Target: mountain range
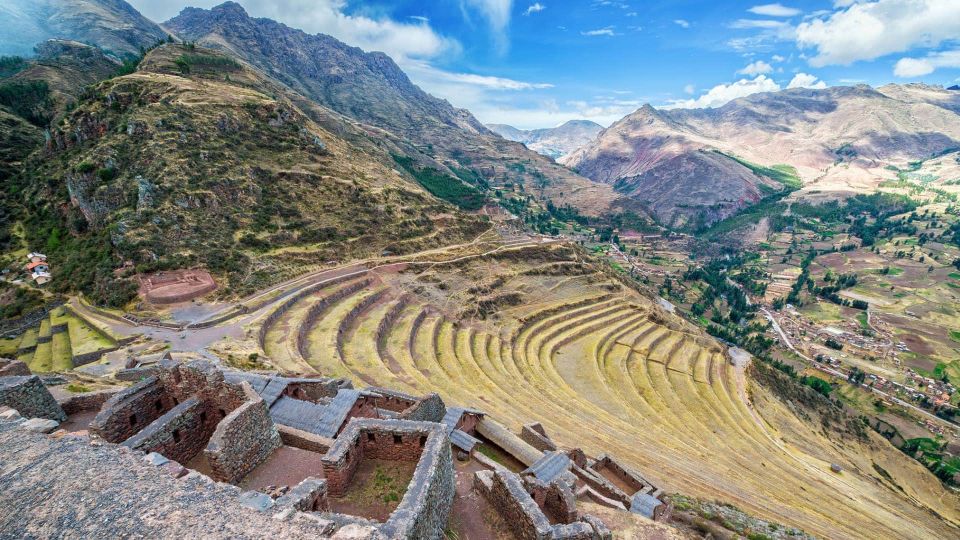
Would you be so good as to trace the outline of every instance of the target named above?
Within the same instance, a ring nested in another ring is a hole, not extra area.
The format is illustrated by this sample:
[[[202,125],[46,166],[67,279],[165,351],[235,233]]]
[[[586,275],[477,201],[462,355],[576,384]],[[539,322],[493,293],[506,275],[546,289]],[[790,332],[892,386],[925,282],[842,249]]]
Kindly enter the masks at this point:
[[[593,140],[603,129],[601,125],[588,120],[572,120],[554,128],[546,128],[530,130],[522,130],[506,124],[489,124],[485,126],[505,139],[522,143],[532,150],[557,160]]]
[[[876,187],[882,176],[875,171],[886,166],[904,166],[911,161],[922,160],[960,146],[960,94],[938,87],[917,84],[891,85],[875,88],[864,85],[821,89],[792,89],[743,97],[715,109],[658,109],[647,105],[613,124],[593,141],[562,158],[560,162],[592,180],[613,185],[618,192],[640,202],[663,223],[678,227],[702,227],[732,214],[776,190],[801,188],[783,184],[784,177],[796,177],[803,187],[795,196],[823,193],[848,194]],[[785,174],[763,172],[771,167]]]

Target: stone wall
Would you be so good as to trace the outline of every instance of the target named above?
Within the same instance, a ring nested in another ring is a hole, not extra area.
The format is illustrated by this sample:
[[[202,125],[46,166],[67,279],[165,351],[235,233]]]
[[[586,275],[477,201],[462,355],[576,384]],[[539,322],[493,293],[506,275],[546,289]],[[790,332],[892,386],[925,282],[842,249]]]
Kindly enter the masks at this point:
[[[439,395],[435,393],[431,393],[401,412],[400,418],[413,421],[441,422],[446,414],[446,407]]]
[[[39,377],[35,376],[22,376],[0,377],[0,405],[5,405],[18,411],[21,416],[28,418],[45,418],[61,422],[66,420],[66,414],[44,385]]]
[[[505,471],[494,471],[492,479],[492,487],[490,491],[490,503],[511,527],[515,535],[521,540],[544,540],[550,538],[552,531],[551,525],[532,497],[527,492],[519,476]]]
[[[610,456],[602,454],[591,467],[594,470],[601,474],[606,471],[625,484],[632,490],[628,495],[638,492],[648,486],[655,488],[654,486],[638,474],[623,466]]]
[[[342,496],[351,480],[357,465],[364,459],[375,459],[399,461],[419,461],[400,505],[378,530],[387,538],[440,540],[443,536],[455,492],[455,477],[449,439],[443,426],[435,423],[397,420],[353,419],[322,460],[330,496]]]
[[[67,415],[73,414],[84,411],[96,410],[100,410],[106,401],[118,393],[120,390],[111,389],[84,393],[70,396],[59,403]]]
[[[569,523],[552,524],[532,496],[528,493],[523,480],[514,473],[502,470],[492,471],[491,485],[489,490],[483,490],[491,504],[512,528],[514,535],[521,540],[607,540],[612,538],[610,532],[599,519],[592,516],[577,517]]]
[[[289,383],[284,390],[283,395],[297,399],[315,402],[321,399],[334,397],[341,388],[352,388],[352,384],[343,379],[325,378],[319,379],[300,379]]]
[[[270,416],[265,402],[251,390],[247,393],[250,399],[232,412],[218,424],[204,451],[210,465],[214,479],[236,484],[281,445],[281,438]],[[244,383],[248,389],[249,385]]]
[[[535,448],[543,452],[555,451],[557,448],[556,444],[547,436],[541,424],[537,423],[527,424],[522,426],[520,438]]]
[[[0,377],[15,376],[30,376],[31,373],[27,365],[21,361],[10,359],[0,358]]]
[[[152,376],[144,379],[108,399],[88,427],[90,432],[111,443],[120,443],[128,439],[171,409],[174,405],[157,376]]]
[[[135,435],[124,441],[123,446],[146,452],[156,452],[172,460],[182,463],[187,462],[204,449],[219,419],[209,413],[207,404],[196,396],[194,396],[181,403],[151,423]]]
[[[284,445],[311,451],[323,454],[327,452],[334,443],[334,439],[324,437],[311,433],[287,426],[277,425],[278,432]]]
[[[318,511],[323,512],[329,509],[327,494],[327,484],[326,480],[308,477],[282,496],[276,499],[276,505],[282,507],[289,507],[299,511],[306,512]]]

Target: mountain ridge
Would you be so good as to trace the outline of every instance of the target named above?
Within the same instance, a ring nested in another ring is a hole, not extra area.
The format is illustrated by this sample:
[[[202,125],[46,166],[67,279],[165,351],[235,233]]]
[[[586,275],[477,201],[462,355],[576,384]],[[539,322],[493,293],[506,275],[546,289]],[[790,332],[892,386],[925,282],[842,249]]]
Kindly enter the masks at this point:
[[[561,159],[561,163],[594,180],[614,185],[617,191],[647,205],[665,224],[684,227],[721,220],[763,196],[771,186],[755,170],[742,163],[731,164],[726,160],[705,159],[704,150],[717,150],[761,166],[784,165],[795,167],[804,185],[797,196],[813,191],[849,192],[870,182],[871,171],[888,165],[901,166],[960,145],[960,96],[941,87],[911,84],[875,88],[865,85],[819,89],[794,89],[748,95],[714,109],[656,109],[647,105],[621,119],[600,134],[596,140]],[[699,202],[690,197],[661,199],[655,195],[673,187],[670,182],[687,186],[678,193],[715,193]],[[743,201],[717,209],[718,203],[732,200]]]

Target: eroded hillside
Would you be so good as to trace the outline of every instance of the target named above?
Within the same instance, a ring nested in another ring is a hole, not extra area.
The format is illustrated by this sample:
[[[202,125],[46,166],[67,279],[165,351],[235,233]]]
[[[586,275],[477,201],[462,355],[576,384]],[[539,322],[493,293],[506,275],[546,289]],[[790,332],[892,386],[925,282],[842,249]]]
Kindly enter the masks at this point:
[[[391,157],[344,125],[342,132],[355,134],[349,143],[338,134],[316,124],[260,74],[228,56],[192,47],[167,45],[151,52],[136,73],[100,83],[53,129],[45,148],[31,159],[26,172],[19,180],[29,209],[24,214],[29,245],[54,245],[51,255],[64,269],[78,273],[79,280],[62,285],[81,288],[112,279],[112,270],[130,259],[140,271],[202,265],[228,279],[227,294],[245,292],[327,261],[362,257],[384,251],[409,252],[441,242],[455,243],[485,229],[480,219],[460,214],[393,170]],[[78,242],[95,242],[95,253],[77,251]]]

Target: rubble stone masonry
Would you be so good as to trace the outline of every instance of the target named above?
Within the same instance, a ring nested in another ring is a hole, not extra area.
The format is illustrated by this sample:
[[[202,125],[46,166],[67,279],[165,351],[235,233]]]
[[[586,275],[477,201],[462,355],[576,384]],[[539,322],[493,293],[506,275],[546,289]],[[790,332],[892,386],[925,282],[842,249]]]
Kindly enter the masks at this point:
[[[204,451],[212,470],[214,479],[231,483],[237,483],[282,444],[279,433],[270,416],[265,402],[251,390],[248,392],[249,400],[233,411],[218,424]]]
[[[44,385],[39,376],[26,376],[0,377],[0,405],[5,405],[18,411],[21,416],[29,418],[44,418],[61,422],[66,420],[66,414]]]

